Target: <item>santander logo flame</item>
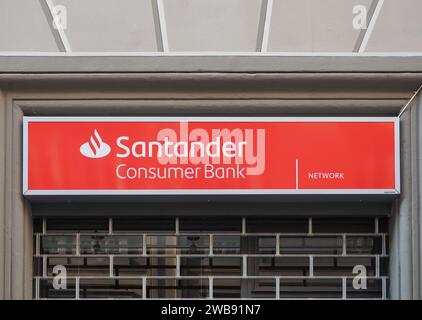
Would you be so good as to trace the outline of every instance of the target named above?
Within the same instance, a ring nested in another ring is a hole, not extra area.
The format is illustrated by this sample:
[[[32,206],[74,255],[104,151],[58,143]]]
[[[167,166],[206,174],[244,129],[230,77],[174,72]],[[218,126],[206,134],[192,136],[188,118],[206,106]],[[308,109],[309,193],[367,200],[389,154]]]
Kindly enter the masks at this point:
[[[94,135],[90,137],[90,140],[82,145],[81,144],[80,150],[81,154],[89,158],[101,158],[106,156],[110,153],[111,149],[109,145],[103,141],[99,134],[97,130],[95,128],[94,133]]]

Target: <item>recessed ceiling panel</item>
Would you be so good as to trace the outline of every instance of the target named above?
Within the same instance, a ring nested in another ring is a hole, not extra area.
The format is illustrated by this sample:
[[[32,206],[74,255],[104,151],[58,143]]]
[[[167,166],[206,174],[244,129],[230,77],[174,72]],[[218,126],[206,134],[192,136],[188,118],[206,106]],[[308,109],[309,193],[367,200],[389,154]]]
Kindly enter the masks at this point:
[[[55,40],[48,21],[39,0],[0,0],[0,51],[50,51],[54,52],[59,50]]]
[[[354,51],[362,33],[362,29],[354,29],[353,20],[356,16],[354,12],[354,8],[360,5],[364,6],[370,16],[372,0],[274,0],[270,28],[268,51],[283,52],[281,51],[300,52],[350,52]]]
[[[258,35],[259,24],[262,11],[262,0],[257,0],[164,0],[164,7],[170,51],[256,51]]]
[[[366,49],[367,52],[422,52],[422,0],[385,0]]]
[[[55,6],[62,5],[66,8],[67,16],[67,27],[65,32],[70,44],[72,51],[108,51],[121,52],[144,51],[157,51],[157,43],[156,30],[153,13],[153,2],[150,0],[54,0]]]

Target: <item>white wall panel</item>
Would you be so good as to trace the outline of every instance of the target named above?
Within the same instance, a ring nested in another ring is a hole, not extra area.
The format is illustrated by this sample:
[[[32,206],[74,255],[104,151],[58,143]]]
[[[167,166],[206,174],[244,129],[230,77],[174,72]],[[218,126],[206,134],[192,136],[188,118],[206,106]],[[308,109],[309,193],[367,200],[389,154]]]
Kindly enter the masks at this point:
[[[54,0],[55,5],[62,5],[66,7],[67,11],[67,28],[65,32],[69,41],[72,51],[116,51],[120,52],[131,51],[157,51],[157,41],[153,13],[153,4],[152,0]]]
[[[58,51],[58,47],[56,43],[48,22],[42,8],[39,0],[0,0],[0,51]]]
[[[352,52],[360,36],[361,30],[354,29],[353,24],[353,8],[357,5],[363,5],[370,11],[372,0],[274,0],[270,29],[268,51],[316,52]]]
[[[422,0],[385,0],[379,17],[375,26],[366,51],[397,52],[422,52]]]
[[[256,51],[258,34],[258,26],[260,21],[262,0],[257,0],[163,0],[169,45],[169,51]]]

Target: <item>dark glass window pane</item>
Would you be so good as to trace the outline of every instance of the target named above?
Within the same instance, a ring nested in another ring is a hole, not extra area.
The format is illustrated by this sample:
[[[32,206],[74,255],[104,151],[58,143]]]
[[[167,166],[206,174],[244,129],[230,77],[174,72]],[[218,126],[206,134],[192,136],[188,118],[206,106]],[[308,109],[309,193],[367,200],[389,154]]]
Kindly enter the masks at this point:
[[[275,254],[276,252],[276,237],[274,236],[243,236],[241,241],[245,241],[245,249],[242,248],[242,253],[251,254]]]
[[[214,235],[213,240],[213,253],[216,254],[240,254],[241,246],[241,237],[236,235]]]
[[[91,298],[99,299],[103,298],[126,299],[138,299],[142,298],[142,279],[87,279],[81,278],[79,285],[80,292],[79,294],[81,299],[87,298]]]
[[[248,288],[248,290],[245,297],[250,298],[261,298],[259,299],[268,298],[275,298],[276,294],[276,282],[275,278],[271,278],[265,279],[260,278],[258,279],[242,279],[242,285],[246,288]]]
[[[389,218],[387,217],[380,217],[379,220],[379,232],[382,233],[388,233],[389,231]]]
[[[33,221],[33,232],[36,233],[41,233],[43,232],[42,228],[43,230],[43,219],[41,218],[34,218]]]
[[[349,299],[355,298],[364,299],[382,299],[382,279],[368,279],[361,281],[351,279],[347,279],[347,290],[346,297]]]
[[[353,273],[353,269],[357,266],[364,266],[367,272],[367,276],[375,276],[376,261],[374,257],[343,257],[340,256],[336,257],[314,257],[314,276],[355,276],[357,273]]]
[[[385,241],[384,239],[385,246],[385,250],[384,254],[388,254],[390,252],[389,248],[390,250],[390,237],[387,235],[385,235]]]
[[[190,232],[241,232],[242,221],[240,217],[181,217],[179,220],[179,225],[180,231],[185,232],[189,231]]]
[[[346,248],[347,254],[382,254],[382,236],[346,236]]]
[[[257,236],[247,235],[249,236],[240,236],[240,253],[245,254],[275,254],[276,250],[276,236],[265,236],[261,235]]]
[[[280,254],[338,254],[342,253],[342,237],[338,236],[280,236],[279,241],[280,250]]]
[[[241,267],[242,263],[241,258],[237,257],[215,257],[211,258],[207,257],[181,257],[181,265],[180,269],[181,275],[188,276],[197,276],[220,275],[241,275]]]
[[[325,298],[338,299],[342,297],[342,279],[280,279],[280,298]]]
[[[82,219],[78,217],[70,218],[46,218],[47,230],[49,232],[107,232],[109,229],[109,218],[84,218]]]
[[[312,219],[313,231],[315,233],[371,233],[375,232],[375,219],[372,217],[358,217],[354,218],[348,217],[344,217],[340,218],[336,217],[315,217]]]
[[[296,218],[274,217],[248,217],[246,220],[246,232],[268,232],[291,233],[308,233],[308,218]]]
[[[154,267],[148,265],[146,257],[126,257],[118,256],[113,258],[113,276],[146,276],[148,269]]]
[[[176,257],[126,257],[116,256],[114,258],[113,271],[115,276],[176,276]]]
[[[380,262],[380,276],[388,276],[389,274],[389,258],[387,257],[381,257],[379,258]]]
[[[41,254],[76,254],[76,235],[41,235],[40,238],[40,250]]]
[[[208,235],[184,235],[182,236],[177,236],[177,249],[178,253],[183,254],[209,254],[209,239]]]
[[[183,298],[185,299],[190,298],[205,298],[209,297],[209,288],[208,279],[147,279],[147,298]]]
[[[43,261],[42,257],[34,257],[33,260],[33,275],[36,276],[43,276]]]
[[[234,298],[241,298],[241,280],[239,279],[224,279],[214,278],[213,283],[213,297],[216,298],[223,298],[227,299]]]
[[[305,276],[309,275],[309,257],[248,257],[248,275],[269,276]]]
[[[208,235],[182,235],[178,236],[166,235],[147,235],[147,250],[148,254],[209,254],[209,239]]]
[[[80,250],[81,254],[142,254],[142,235],[115,235],[111,236],[107,235],[100,235],[80,235]]]
[[[38,252],[37,251],[37,236],[35,235],[33,235],[33,255],[36,255],[40,253]]]
[[[32,296],[33,298],[37,298],[37,293],[38,291],[37,286],[36,282],[37,284],[37,279],[33,278],[32,281]]]
[[[47,260],[47,272],[48,276],[53,276],[53,270],[55,266],[63,266],[66,268],[67,276],[108,276],[110,273],[110,261],[109,257],[70,257],[49,257]]]
[[[133,231],[147,231],[151,232],[158,231],[175,231],[175,217],[118,217],[113,219],[113,228],[114,232]]]
[[[40,279],[39,282],[40,287],[39,290],[39,298],[58,299],[76,299],[76,292],[75,279],[70,279],[66,279],[66,284],[65,288],[54,287],[53,279]]]

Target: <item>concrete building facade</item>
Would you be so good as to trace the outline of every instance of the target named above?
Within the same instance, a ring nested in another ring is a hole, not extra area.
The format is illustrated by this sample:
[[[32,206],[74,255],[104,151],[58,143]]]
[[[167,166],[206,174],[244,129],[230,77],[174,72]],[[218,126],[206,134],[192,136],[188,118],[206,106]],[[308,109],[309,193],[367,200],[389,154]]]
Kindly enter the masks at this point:
[[[215,1],[202,0],[100,1],[17,1],[1,0],[0,5],[0,198],[0,299],[93,298],[115,297],[135,298],[333,298],[422,299],[422,244],[420,146],[422,63],[422,24],[419,14],[422,3],[416,0],[396,1],[330,1],[238,0]],[[23,138],[23,116],[60,116],[133,117],[137,116],[292,117],[398,117],[400,121],[400,163],[401,191],[399,197],[347,197],[268,199],[221,201],[213,199],[140,199],[133,201],[99,201],[95,199],[27,199],[22,195]],[[361,295],[349,288],[351,265],[368,263],[371,290]],[[69,289],[62,295],[50,288],[54,264],[68,265]],[[367,27],[360,30],[353,29],[353,20],[362,8],[366,9]],[[66,20],[66,28],[55,28],[53,18],[64,11]],[[330,283],[318,283],[325,276],[333,277]],[[292,237],[301,237],[300,244],[291,244]],[[275,258],[277,263],[269,262],[265,258]],[[203,258],[196,262],[195,253]],[[334,262],[324,259],[329,254]]]

